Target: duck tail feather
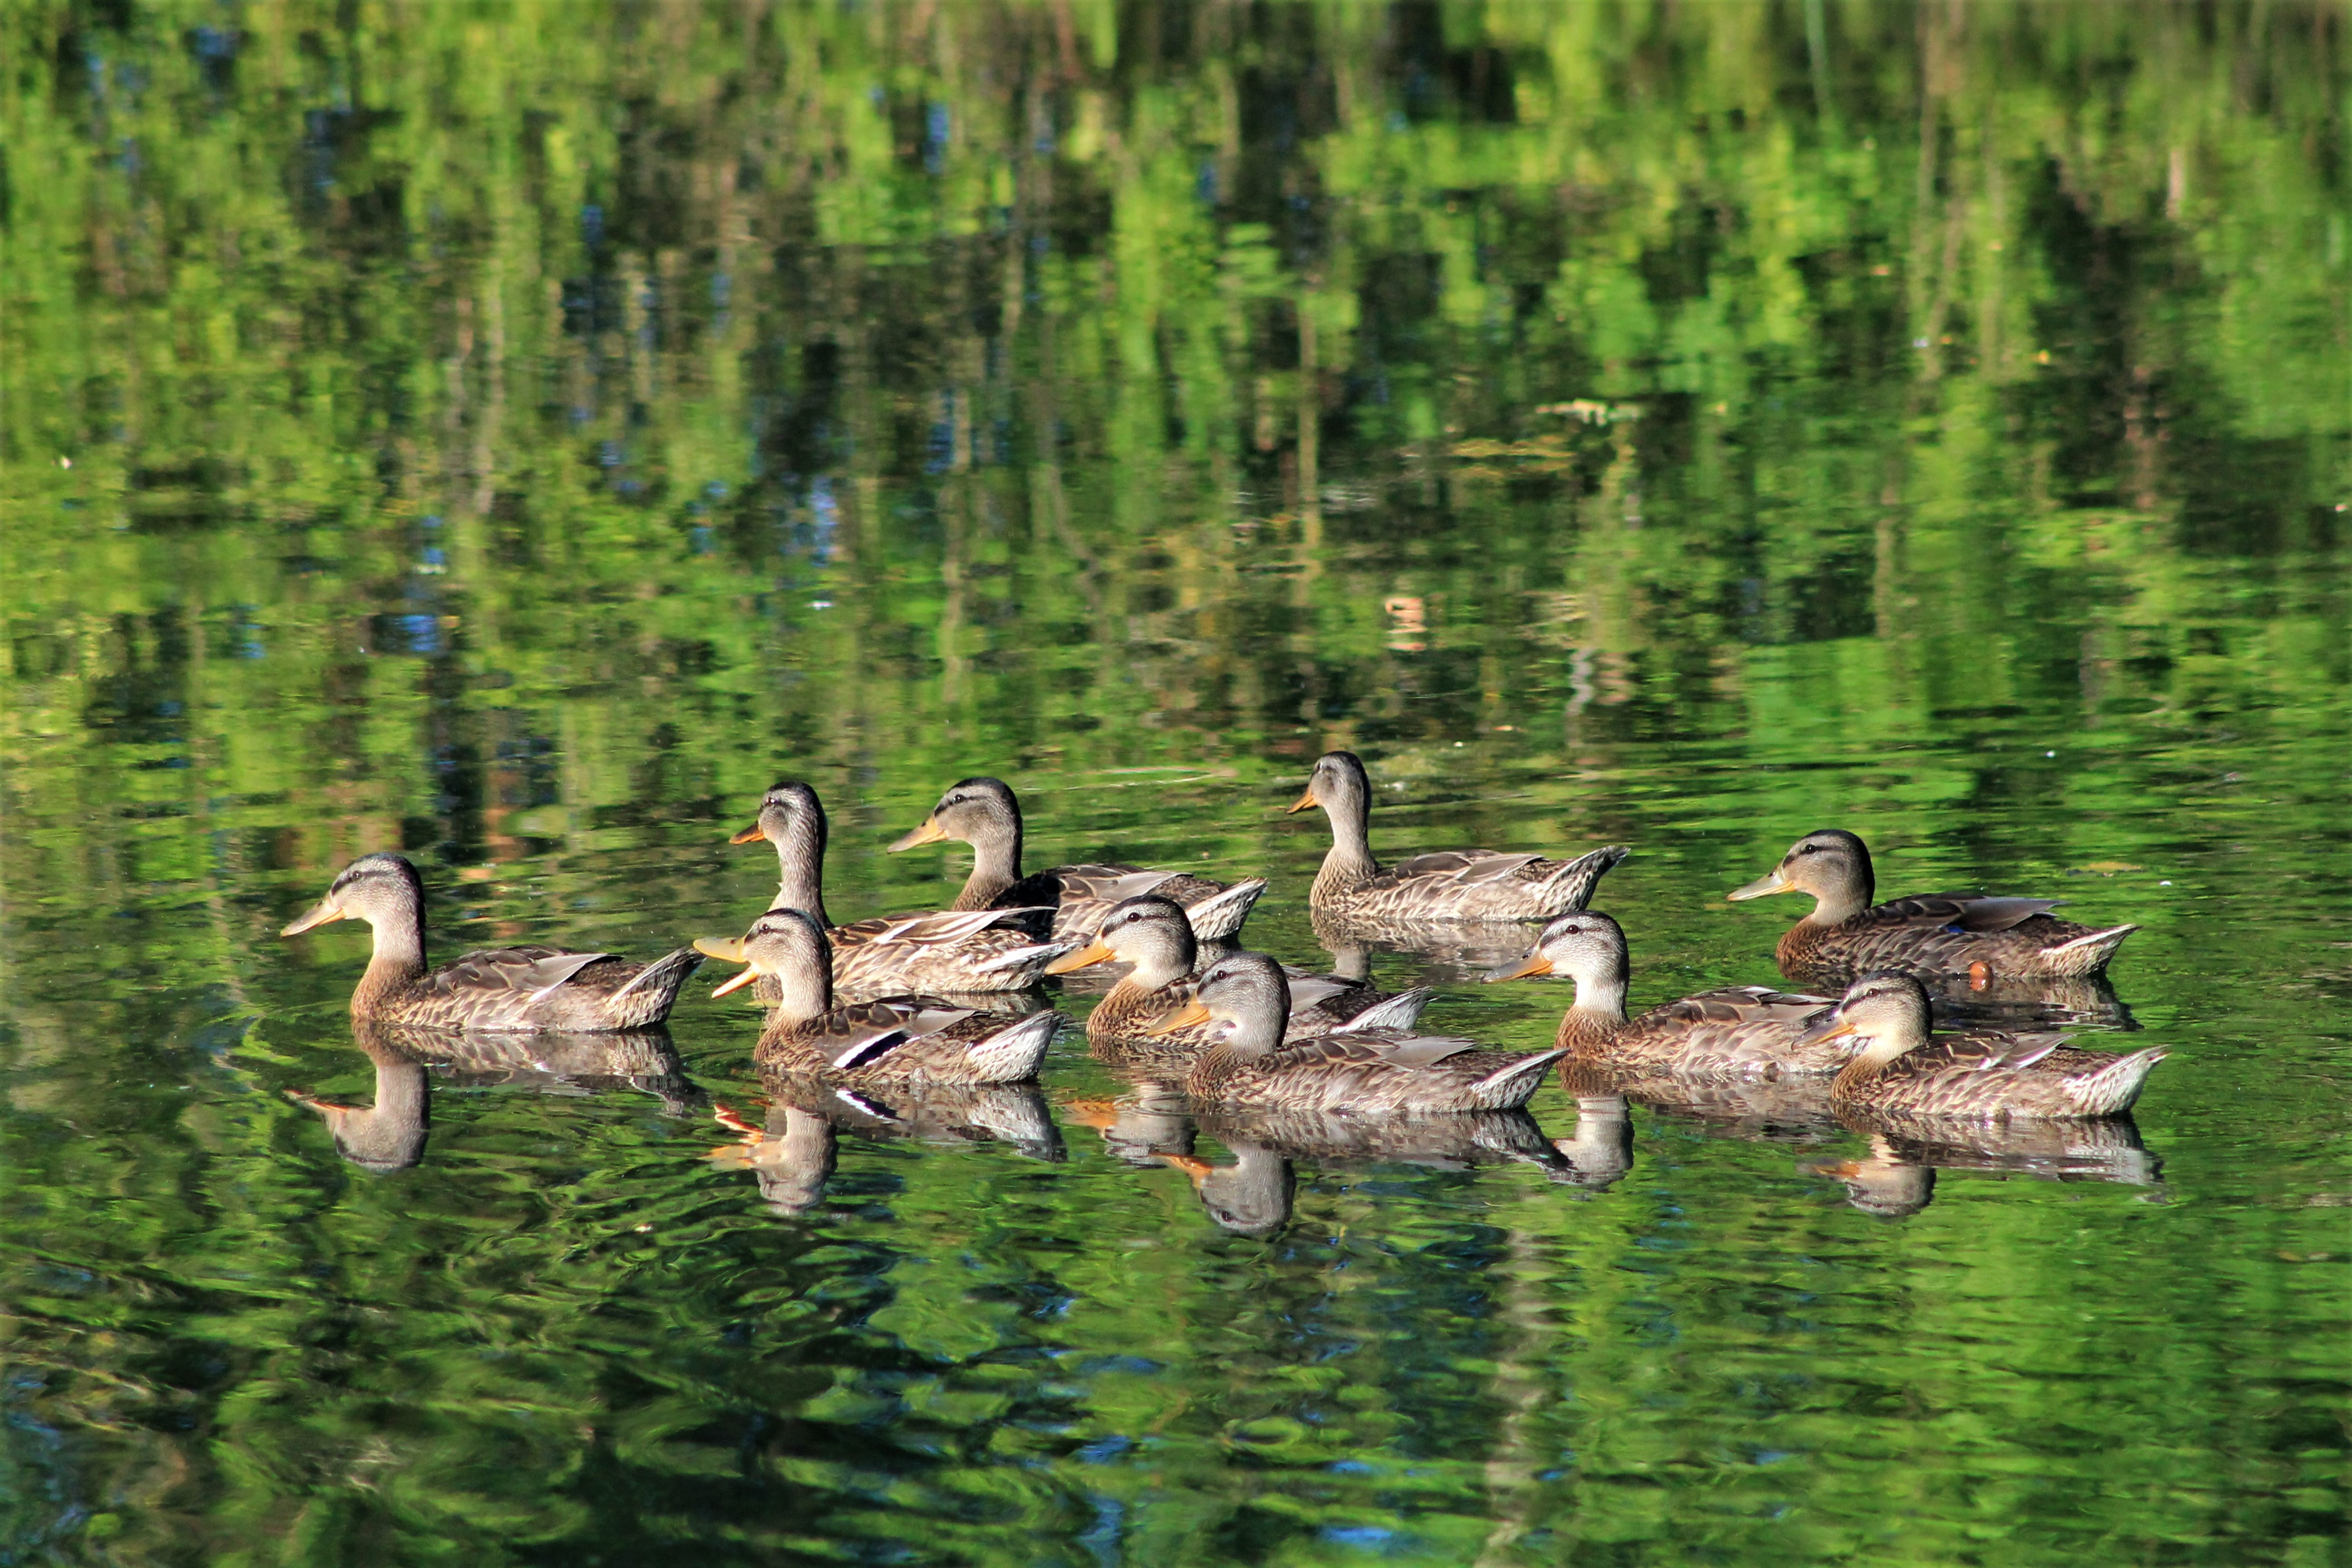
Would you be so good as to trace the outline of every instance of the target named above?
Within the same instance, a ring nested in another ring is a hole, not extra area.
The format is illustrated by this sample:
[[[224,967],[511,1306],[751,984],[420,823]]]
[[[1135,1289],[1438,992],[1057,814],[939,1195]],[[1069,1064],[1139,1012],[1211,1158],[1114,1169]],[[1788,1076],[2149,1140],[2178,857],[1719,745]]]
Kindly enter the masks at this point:
[[[2125,940],[2141,928],[2137,924],[2129,924],[2092,931],[2046,951],[2045,960],[2053,973],[2067,978],[2084,978],[2101,973]]]
[[[1186,907],[1186,914],[1197,939],[1204,941],[1223,940],[1238,931],[1259,896],[1265,891],[1268,884],[1265,878],[1246,878],[1211,896]]]
[[[1585,909],[1601,877],[1626,858],[1631,851],[1628,846],[1612,845],[1595,849],[1567,863],[1547,879],[1543,889],[1548,918]]]
[[[2145,1048],[2121,1057],[2092,1071],[2070,1080],[2068,1089],[2085,1115],[2118,1115],[2130,1110],[2138,1098],[2149,1071],[2168,1054],[2163,1047]]]

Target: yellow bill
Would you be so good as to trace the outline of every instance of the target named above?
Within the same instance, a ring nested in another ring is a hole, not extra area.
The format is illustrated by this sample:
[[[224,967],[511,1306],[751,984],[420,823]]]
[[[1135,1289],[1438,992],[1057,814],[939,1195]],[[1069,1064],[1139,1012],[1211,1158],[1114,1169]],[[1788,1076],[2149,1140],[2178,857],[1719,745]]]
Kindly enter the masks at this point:
[[[748,962],[745,953],[746,942],[740,938],[715,938],[706,937],[695,939],[693,945],[698,952],[709,958],[730,963],[743,963]]]
[[[331,900],[325,900],[317,904],[301,917],[283,927],[280,933],[282,937],[289,937],[307,931],[320,926],[347,918],[346,912]]]
[[[938,825],[935,819],[927,817],[921,825],[887,846],[887,852],[895,853],[920,846],[943,841],[949,837]]]
[[[1786,879],[1777,867],[1763,877],[1728,893],[1727,897],[1729,901],[1741,901],[1789,891],[1795,890],[1795,885]]]

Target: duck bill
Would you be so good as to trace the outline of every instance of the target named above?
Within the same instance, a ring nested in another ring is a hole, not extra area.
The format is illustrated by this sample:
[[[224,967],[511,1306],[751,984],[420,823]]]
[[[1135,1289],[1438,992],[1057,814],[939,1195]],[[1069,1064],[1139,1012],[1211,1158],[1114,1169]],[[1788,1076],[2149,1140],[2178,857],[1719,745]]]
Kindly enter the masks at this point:
[[[1104,942],[1095,941],[1081,948],[1054,960],[1045,966],[1044,973],[1053,975],[1064,974],[1113,960],[1117,955]]]
[[[736,833],[730,837],[729,843],[732,845],[744,845],[762,839],[765,836],[762,826],[759,823],[754,824]]]
[[[346,912],[332,900],[322,900],[303,915],[281,929],[280,937],[289,937],[305,932],[320,926],[348,918]]]
[[[1294,815],[1317,806],[1320,804],[1312,787],[1308,786],[1297,800],[1285,810],[1285,815]]]
[[[1554,965],[1549,958],[1538,952],[1531,952],[1521,959],[1491,971],[1482,978],[1488,983],[1503,982],[1523,978],[1550,975],[1554,973]]]
[[[916,847],[944,841],[949,836],[938,825],[935,819],[927,817],[922,824],[887,846],[887,852],[898,853]]]
[[[1794,890],[1796,887],[1783,877],[1777,868],[1763,877],[1728,893],[1726,898],[1730,901],[1742,901]]]
[[[1196,998],[1181,1008],[1160,1019],[1143,1031],[1148,1036],[1159,1037],[1173,1033],[1181,1029],[1211,1022],[1214,1015]]]
[[[1797,1043],[1801,1045],[1812,1045],[1852,1037],[1856,1031],[1853,1022],[1833,1015],[1811,1026],[1800,1036]]]
[[[711,994],[714,999],[724,996],[751,984],[758,978],[759,972],[756,968],[747,967],[739,973],[714,988]]]
[[[728,963],[743,963],[749,962],[745,956],[745,943],[742,939],[708,938],[696,938],[693,944],[696,951],[709,958]]]

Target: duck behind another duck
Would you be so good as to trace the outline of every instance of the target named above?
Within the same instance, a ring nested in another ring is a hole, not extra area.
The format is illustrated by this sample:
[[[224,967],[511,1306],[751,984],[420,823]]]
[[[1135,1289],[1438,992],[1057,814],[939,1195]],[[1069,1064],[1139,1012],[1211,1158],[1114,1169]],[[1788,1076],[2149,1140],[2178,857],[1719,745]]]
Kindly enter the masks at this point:
[[[1289,1006],[1288,984],[1280,965],[1261,953],[1243,952],[1223,958],[1200,977],[1192,1002],[1151,1030],[1171,1033],[1209,1022],[1223,1026],[1222,1034],[1192,1064],[1186,1076],[1186,1092],[1200,1102],[1248,1109],[1395,1115],[1514,1109],[1525,1105],[1562,1050],[1514,1054],[1483,1050],[1466,1039],[1421,1037],[1385,1028],[1336,1033],[1285,1043]]]
[[[745,970],[712,993],[720,996],[765,974],[777,981],[778,1000],[755,1050],[755,1062],[762,1072],[805,1075],[834,1083],[989,1085],[1033,1080],[1061,1018],[1051,1010],[1019,1016],[956,1006],[928,996],[900,996],[839,1007],[835,1006],[826,933],[813,917],[799,910],[771,910],[752,924],[742,942]]]
[[[1510,853],[1476,849],[1433,852],[1381,868],[1369,847],[1370,781],[1360,758],[1342,750],[1319,758],[1304,793],[1286,811],[1291,815],[1320,805],[1328,816],[1334,840],[1310,890],[1310,906],[1318,911],[1419,919],[1519,921],[1543,920],[1584,908],[1600,879],[1630,853],[1623,846],[1608,846],[1567,862],[1546,859],[1531,852]]]
[[[1858,836],[1838,829],[1821,829],[1796,842],[1772,871],[1727,895],[1736,902],[1791,891],[1810,892],[1817,900],[1814,910],[1781,937],[1776,954],[1783,973],[1805,984],[1843,984],[1863,971],[1885,968],[1990,978],[2036,976],[2078,978],[2099,974],[2137,924],[2098,929],[2054,919],[2048,912],[2058,900],[1956,893],[1912,896],[1873,906],[1874,881],[1869,851]]]
[[[663,1022],[686,980],[703,960],[693,950],[679,950],[642,966],[608,954],[530,946],[473,952],[437,970],[426,969],[422,881],[412,864],[395,853],[364,855],[346,867],[317,906],[282,929],[281,936],[292,936],[345,918],[363,920],[372,927],[374,951],[350,1004],[355,1020],[488,1032],[596,1032],[643,1028]]]
[[[1841,1110],[1903,1112],[1914,1115],[1987,1120],[2106,1117],[2129,1111],[2152,1068],[2168,1054],[2159,1047],[2116,1056],[2073,1048],[2060,1034],[2011,1035],[1991,1031],[1930,1036],[1929,999],[1916,978],[1893,972],[1864,976],[1807,1032],[1809,1044],[1856,1036],[1865,1044],[1831,1083],[1832,1104]]]
[[[1059,974],[1113,961],[1132,965],[1087,1016],[1087,1033],[1095,1056],[1118,1065],[1139,1066],[1186,1061],[1213,1042],[1215,1026],[1202,1025],[1153,1036],[1149,1027],[1192,1000],[1198,948],[1182,910],[1166,899],[1149,894],[1116,905],[1090,943],[1053,962],[1046,973]],[[1386,996],[1368,984],[1287,970],[1291,999],[1286,1038],[1296,1039],[1359,1026],[1412,1028],[1433,994],[1424,988]]]
[[[950,909],[967,910],[1038,905],[1054,908],[1051,932],[1056,939],[1092,937],[1113,907],[1129,898],[1154,892],[1182,906],[1199,940],[1220,941],[1235,935],[1266,883],[1263,878],[1245,878],[1230,885],[1181,872],[1154,870],[1120,864],[1074,864],[1023,875],[1021,868],[1024,822],[1016,796],[1002,780],[977,775],[950,785],[920,825],[887,847],[891,853],[946,840],[964,841],[975,849],[974,868]]]
[[[1834,1040],[1800,1044],[1810,1024],[1835,1005],[1835,999],[1748,986],[1720,988],[1666,1003],[1630,1021],[1624,1009],[1629,965],[1626,938],[1618,923],[1606,913],[1586,910],[1562,916],[1547,926],[1525,957],[1487,975],[1490,982],[1563,973],[1575,982],[1575,999],[1562,1018],[1556,1039],[1574,1060],[1649,1070],[1760,1079],[1835,1073],[1853,1052]]]
[[[1045,916],[1051,906],[920,913],[871,918],[835,926],[823,900],[823,864],[829,831],[825,812],[813,786],[789,780],[766,792],[755,824],[732,837],[731,844],[769,840],[778,854],[780,882],[772,908],[800,909],[826,927],[836,990],[856,996],[909,992],[1011,993],[1035,985],[1049,962],[1069,951],[1070,944],[1038,941],[1022,922],[1023,916]],[[702,939],[695,945],[708,956],[742,963],[739,943],[720,939]],[[760,982],[759,1000],[772,1003],[772,982]]]

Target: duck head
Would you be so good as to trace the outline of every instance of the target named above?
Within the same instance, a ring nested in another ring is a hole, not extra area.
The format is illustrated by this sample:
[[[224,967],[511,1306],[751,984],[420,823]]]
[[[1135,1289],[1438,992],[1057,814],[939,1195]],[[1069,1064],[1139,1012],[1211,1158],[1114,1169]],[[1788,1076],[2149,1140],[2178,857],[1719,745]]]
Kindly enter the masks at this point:
[[[1570,978],[1577,986],[1577,1007],[1612,1009],[1622,1013],[1628,977],[1628,945],[1621,926],[1607,913],[1584,910],[1559,916],[1544,928],[1530,949],[1520,959],[1486,973],[1488,983],[1558,974]]]
[[[1047,964],[1045,973],[1065,973],[1117,960],[1134,965],[1137,983],[1153,990],[1190,973],[1198,952],[1188,917],[1178,904],[1153,894],[1123,900],[1111,909],[1096,936],[1088,944]]]
[[[283,927],[280,935],[289,937],[337,921],[358,918],[381,931],[414,923],[421,918],[423,893],[421,879],[411,863],[397,854],[377,853],[356,858],[335,878],[325,897],[300,917]]]
[[[1855,1060],[1882,1064],[1927,1041],[1931,1017],[1928,996],[1919,982],[1908,974],[1880,971],[1857,979],[1834,1008],[1821,1016],[1800,1037],[1800,1044],[1815,1044],[1853,1037],[1865,1042]]]
[[[1190,1026],[1213,1024],[1222,1026],[1223,1048],[1244,1054],[1262,1054],[1278,1047],[1287,1025],[1290,1001],[1286,978],[1278,963],[1263,954],[1243,951],[1222,959],[1199,978],[1192,1003],[1146,1029],[1147,1034],[1164,1035]]]
[[[743,971],[714,989],[713,997],[723,996],[766,975],[776,980],[780,987],[779,1016],[799,1021],[821,1016],[831,1007],[831,951],[825,931],[812,916],[797,909],[772,909],[755,921],[730,952],[714,951],[726,944],[712,943],[705,951],[745,963]]]
[[[976,845],[1010,837],[1016,843],[1023,828],[1017,799],[1009,786],[994,777],[978,776],[960,780],[944,793],[922,824],[887,846],[892,854],[926,844],[952,840]]]
[[[1857,835],[1828,827],[1810,833],[1791,847],[1776,868],[1766,875],[1726,895],[1730,901],[1741,901],[1791,891],[1811,893],[1816,900],[1816,907],[1810,919],[1824,923],[1837,923],[1870,907],[1874,883],[1869,851]]]

